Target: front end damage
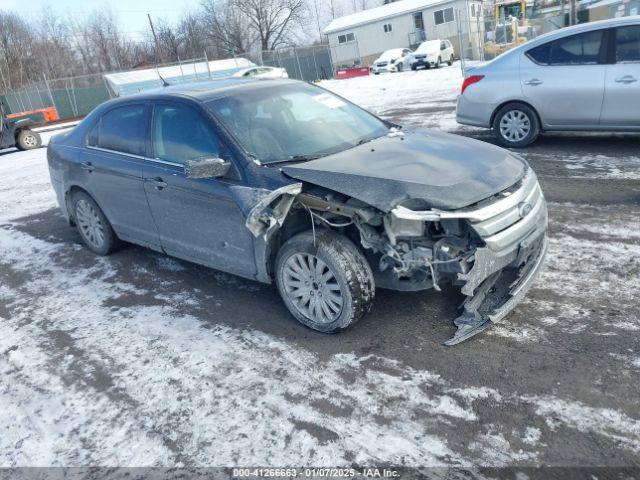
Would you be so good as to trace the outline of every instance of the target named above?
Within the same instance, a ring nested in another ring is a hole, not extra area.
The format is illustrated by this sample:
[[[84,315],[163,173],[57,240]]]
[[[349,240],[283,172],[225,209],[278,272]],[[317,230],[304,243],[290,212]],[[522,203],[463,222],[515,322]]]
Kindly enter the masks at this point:
[[[321,188],[299,184],[283,188],[263,197],[247,215],[247,228],[267,245],[279,228],[292,216],[311,223],[313,228],[324,227],[337,230],[361,245],[374,273],[377,286],[402,291],[414,291],[432,288],[438,290],[446,283],[459,287],[466,298],[461,306],[462,312],[454,321],[458,332],[444,344],[454,345],[476,335],[504,318],[524,296],[539,273],[547,248],[547,211],[545,201],[534,172],[529,168],[520,181],[505,191],[464,209],[449,211],[430,209],[417,200],[403,202],[386,213],[355,199]]]

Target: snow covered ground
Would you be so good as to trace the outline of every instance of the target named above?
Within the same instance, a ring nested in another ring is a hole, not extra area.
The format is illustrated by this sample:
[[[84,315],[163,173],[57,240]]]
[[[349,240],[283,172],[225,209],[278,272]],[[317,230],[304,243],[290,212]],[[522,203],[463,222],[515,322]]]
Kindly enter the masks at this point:
[[[551,246],[546,269],[527,299],[500,325],[480,337],[450,349],[439,344],[451,335],[459,297],[454,292],[400,295],[381,291],[372,315],[344,334],[328,336],[306,331],[288,315],[273,288],[188,264],[133,246],[107,258],[97,258],[80,245],[78,236],[59,216],[48,180],[45,150],[0,153],[0,466],[176,466],[401,464],[411,466],[639,465],[640,451],[640,311],[637,300],[640,268],[640,207],[637,202],[637,157],[608,140],[585,147],[564,148],[565,140],[552,139],[524,153],[540,175],[551,210]],[[456,67],[328,82],[324,85],[386,116],[405,118],[405,122],[454,130],[452,106],[462,78]],[[600,155],[613,159],[617,175]]]
[[[345,80],[335,80],[324,81],[319,84],[383,117],[401,117],[404,125],[417,125],[449,131],[461,130],[465,128],[455,122],[455,104],[464,78],[458,61],[452,65],[437,69],[409,71],[398,74],[389,74],[373,75]]]

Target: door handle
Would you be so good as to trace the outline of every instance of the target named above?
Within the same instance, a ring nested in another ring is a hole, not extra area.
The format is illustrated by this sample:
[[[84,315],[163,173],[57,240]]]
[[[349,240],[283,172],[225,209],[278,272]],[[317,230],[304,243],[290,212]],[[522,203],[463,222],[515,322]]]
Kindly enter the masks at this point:
[[[524,84],[527,85],[531,86],[535,86],[539,85],[543,83],[544,82],[536,78],[535,78],[533,79],[532,79],[524,81]]]
[[[624,75],[626,76],[619,77],[614,80],[616,81],[614,82],[627,84],[632,83],[637,81],[637,79],[631,75]]]
[[[84,170],[91,172],[95,170],[95,166],[93,166],[91,162],[84,162],[80,164],[80,167]]]
[[[167,183],[163,181],[161,177],[157,177],[155,178],[147,180],[151,182],[152,182],[157,190],[161,190],[167,187],[168,185]]]

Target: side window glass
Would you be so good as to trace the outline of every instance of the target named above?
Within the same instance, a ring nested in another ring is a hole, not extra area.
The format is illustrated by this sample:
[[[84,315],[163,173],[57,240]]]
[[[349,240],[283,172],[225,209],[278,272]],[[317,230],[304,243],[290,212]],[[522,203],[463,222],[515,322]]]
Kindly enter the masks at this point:
[[[99,122],[98,137],[98,146],[102,148],[119,152],[143,156],[145,153],[145,130],[146,118],[144,105],[130,105],[113,109],[104,114]]]
[[[616,29],[616,63],[625,63],[640,62],[640,26],[636,25],[631,26],[621,27]]]
[[[87,135],[86,141],[86,145],[89,146],[98,147],[98,131],[100,123],[99,119],[91,129]]]
[[[155,158],[175,163],[183,164],[188,160],[192,160],[200,158],[212,158],[220,156],[219,142],[217,136],[201,115],[192,108],[180,104],[168,105],[161,104],[155,107],[152,130],[152,135],[154,146]]]
[[[550,43],[549,62],[550,65],[586,65],[597,64],[599,55],[602,37],[602,31],[593,31],[560,39]]]
[[[530,59],[536,63],[543,65],[549,65],[549,58],[550,44],[544,44],[530,50],[525,53]]]

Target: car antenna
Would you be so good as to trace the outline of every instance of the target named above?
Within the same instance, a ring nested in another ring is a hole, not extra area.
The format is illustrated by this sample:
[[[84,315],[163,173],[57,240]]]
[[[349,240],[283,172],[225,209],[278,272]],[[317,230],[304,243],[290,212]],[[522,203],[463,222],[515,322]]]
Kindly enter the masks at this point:
[[[159,77],[162,83],[162,86],[165,87],[169,87],[170,85],[162,76],[159,71],[158,65],[156,63],[156,70]]]

